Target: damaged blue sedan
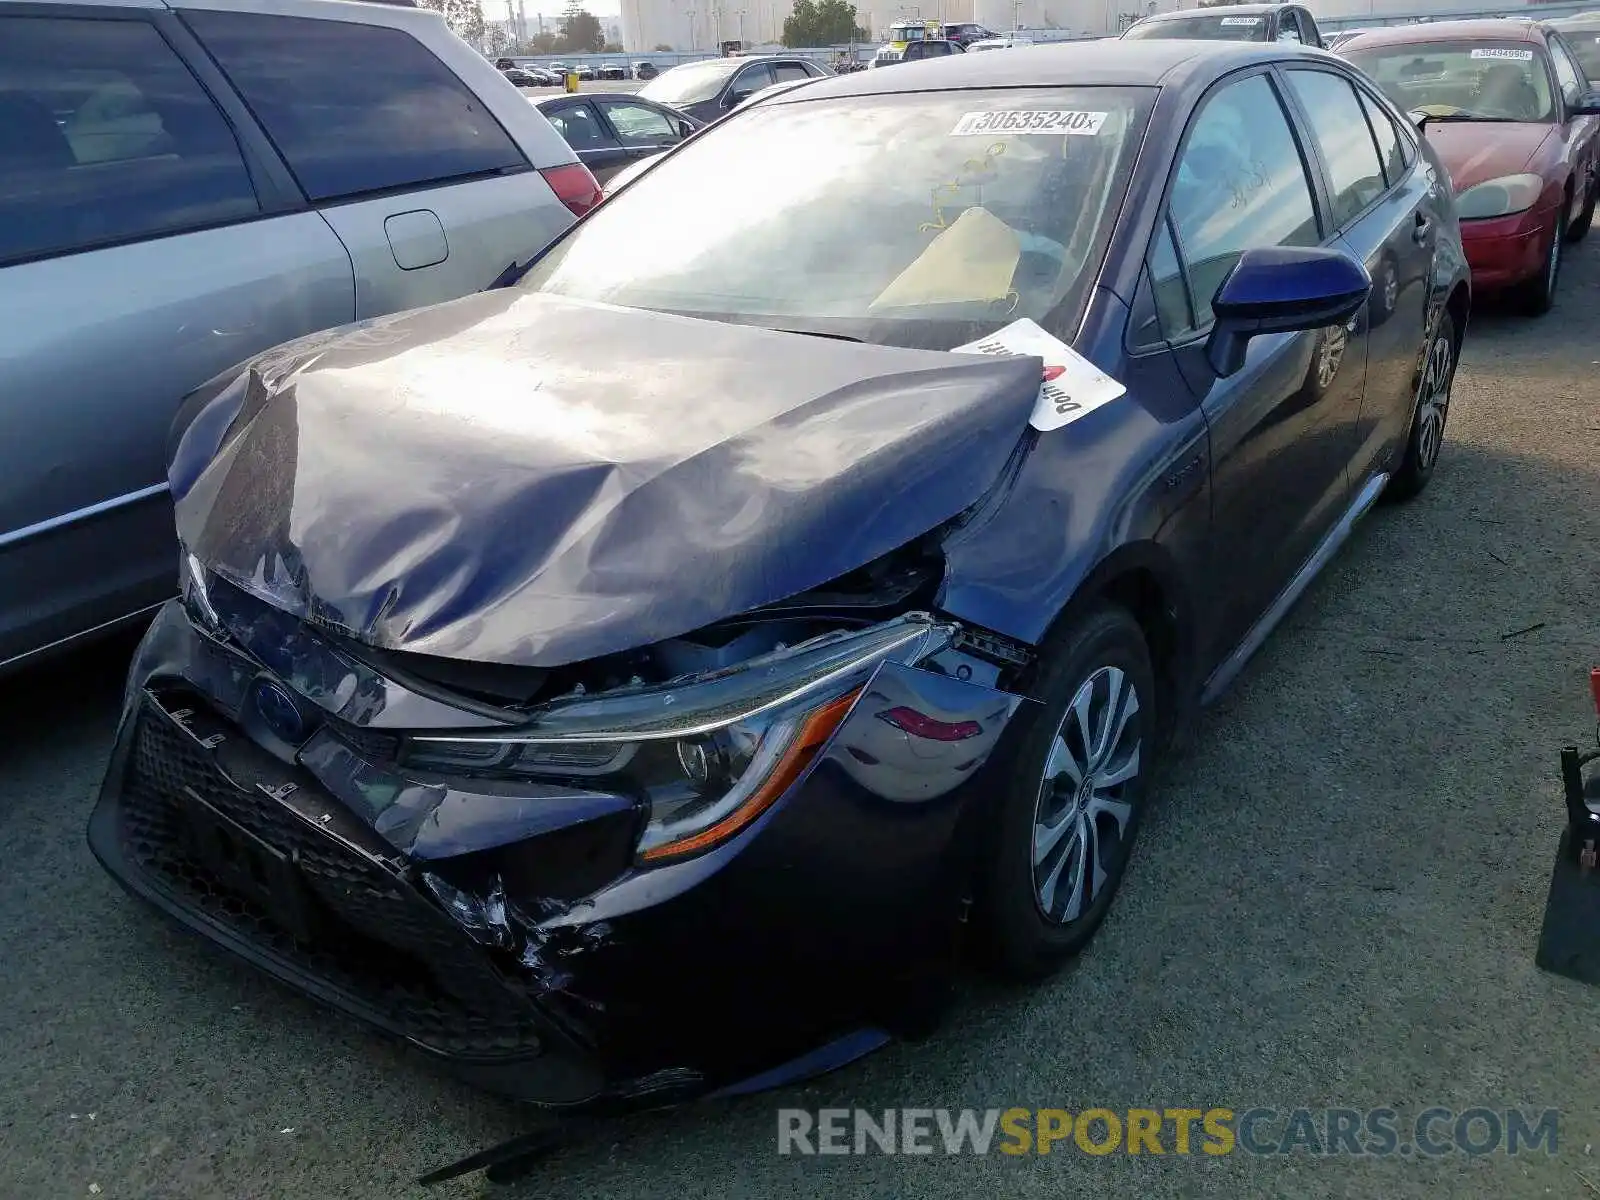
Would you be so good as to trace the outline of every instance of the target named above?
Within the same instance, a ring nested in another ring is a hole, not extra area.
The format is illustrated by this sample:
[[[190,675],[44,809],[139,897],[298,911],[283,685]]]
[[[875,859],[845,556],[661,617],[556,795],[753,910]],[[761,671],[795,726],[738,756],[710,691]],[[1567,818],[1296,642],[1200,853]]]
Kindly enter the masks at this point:
[[[285,983],[409,1041],[487,1087],[546,1104],[657,1103],[772,1084],[837,1065],[893,1036],[928,1030],[964,951],[1015,977],[1042,979],[1089,941],[1126,872],[1155,757],[1198,707],[1226,685],[1380,494],[1415,496],[1436,470],[1470,295],[1447,176],[1401,112],[1339,60],[1293,46],[1152,41],[1058,46],[832,78],[751,105],[669,153],[496,290],[280,346],[195,393],[175,430],[170,473],[182,551],[182,597],[162,610],[135,657],[115,753],[88,833],[96,856],[127,890]]]

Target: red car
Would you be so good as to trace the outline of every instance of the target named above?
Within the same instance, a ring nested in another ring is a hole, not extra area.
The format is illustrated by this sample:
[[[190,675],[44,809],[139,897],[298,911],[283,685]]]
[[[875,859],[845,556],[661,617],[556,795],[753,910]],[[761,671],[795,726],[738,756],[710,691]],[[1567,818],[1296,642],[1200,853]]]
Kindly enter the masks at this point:
[[[1525,20],[1480,19],[1370,30],[1340,45],[1338,53],[1362,69],[1421,124],[1452,177],[1463,240],[1477,291],[1510,293],[1530,314],[1544,314],[1553,302],[1564,242],[1580,240],[1590,228],[1600,184],[1597,162],[1600,100],[1559,32],[1547,24]]]

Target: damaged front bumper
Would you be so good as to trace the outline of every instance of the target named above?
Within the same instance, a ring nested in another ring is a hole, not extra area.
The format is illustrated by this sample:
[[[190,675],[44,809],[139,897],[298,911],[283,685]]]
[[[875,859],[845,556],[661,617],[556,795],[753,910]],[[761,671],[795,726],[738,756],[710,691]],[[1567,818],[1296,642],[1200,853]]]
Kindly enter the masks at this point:
[[[944,979],[984,812],[990,766],[1024,700],[993,686],[995,670],[939,636],[918,644],[909,662],[883,655],[849,685],[801,762],[761,775],[777,788],[744,823],[728,828],[722,810],[703,814],[719,832],[692,845],[658,817],[686,812],[575,757],[568,777],[447,768],[449,757],[410,761],[419,746],[491,754],[535,739],[500,712],[384,675],[289,616],[266,607],[208,630],[189,604],[164,607],[134,658],[116,749],[88,833],[96,857],[132,893],[295,988],[420,1047],[481,1086],[545,1104],[684,1099],[758,1079],[767,1084],[838,1064],[814,1053],[850,1035],[916,1025]],[[592,719],[605,697],[569,704],[542,737],[581,748],[605,743]],[[701,683],[727,688],[737,670],[634,695],[694,709]],[[905,617],[891,624],[915,634],[947,628]]]

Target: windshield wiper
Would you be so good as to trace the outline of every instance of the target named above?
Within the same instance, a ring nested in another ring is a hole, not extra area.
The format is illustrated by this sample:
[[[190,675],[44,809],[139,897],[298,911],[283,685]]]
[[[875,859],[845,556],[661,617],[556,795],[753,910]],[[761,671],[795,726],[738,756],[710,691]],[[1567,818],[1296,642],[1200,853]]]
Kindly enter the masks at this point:
[[[1446,115],[1421,114],[1419,119],[1416,123],[1419,127],[1429,123],[1446,123],[1469,122],[1494,123],[1517,123],[1517,118],[1458,112]]]
[[[863,343],[864,339],[840,333],[806,329],[799,329],[777,328],[773,327],[773,331],[808,336],[838,340],[855,343]]]

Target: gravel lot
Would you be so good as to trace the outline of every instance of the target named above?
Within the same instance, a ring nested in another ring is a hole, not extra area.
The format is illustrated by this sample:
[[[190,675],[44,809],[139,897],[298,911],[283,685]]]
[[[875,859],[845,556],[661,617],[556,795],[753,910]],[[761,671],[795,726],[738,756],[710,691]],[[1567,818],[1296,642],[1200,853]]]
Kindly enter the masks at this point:
[[[124,897],[89,858],[81,832],[109,746],[125,644],[0,686],[0,963],[0,1194],[8,1198],[102,1197],[701,1196],[1069,1196],[1585,1196],[1600,1173],[1595,991],[1536,972],[1531,959],[1560,821],[1554,753],[1593,726],[1583,675],[1595,657],[1600,537],[1600,247],[1571,256],[1556,312],[1540,321],[1483,313],[1471,332],[1441,467],[1430,491],[1413,506],[1379,509],[1203,725],[1191,750],[1170,765],[1131,877],[1102,935],[1072,972],[1031,993],[973,986],[935,1040],[890,1050],[804,1090],[606,1127],[524,1184],[497,1190],[475,1178],[425,1192],[410,1183],[422,1171],[520,1131],[516,1110],[439,1079],[401,1051],[210,954]],[[777,1106],[1252,1107],[1560,1107],[1559,1154],[1417,1160],[1085,1156],[796,1159],[774,1153]]]

